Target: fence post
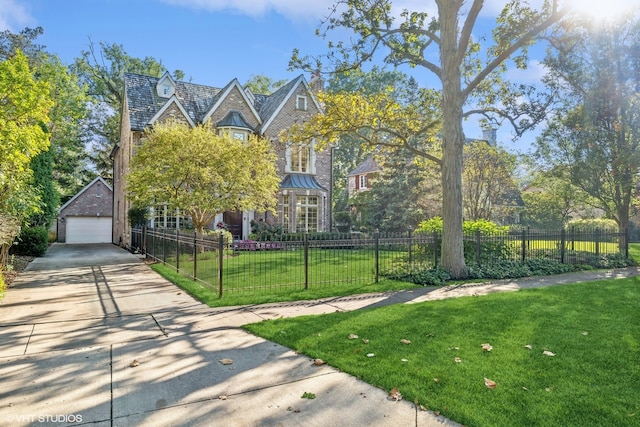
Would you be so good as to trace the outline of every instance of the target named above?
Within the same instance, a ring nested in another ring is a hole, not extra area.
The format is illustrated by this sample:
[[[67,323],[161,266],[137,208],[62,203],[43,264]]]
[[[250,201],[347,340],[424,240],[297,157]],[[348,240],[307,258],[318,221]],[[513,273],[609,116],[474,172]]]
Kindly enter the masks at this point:
[[[600,250],[600,231],[602,231],[598,228],[596,228],[595,233],[595,255],[598,256],[599,256]]]
[[[565,262],[565,254],[566,236],[566,232],[564,226],[561,230],[561,238],[560,257],[560,261],[563,265]]]
[[[526,253],[526,231],[523,227],[522,234],[522,238],[521,247],[522,249],[521,262],[523,262],[525,261]]]
[[[571,250],[572,252],[575,251],[575,226],[572,226],[571,229]]]
[[[162,230],[162,260],[163,264],[166,264],[166,230],[164,227]]]
[[[141,243],[140,248],[141,252],[146,255],[146,243],[147,231],[147,227],[145,224],[142,229]]]
[[[176,270],[179,271],[179,266],[180,260],[179,262],[180,257],[179,238],[179,230],[180,229],[176,228]]]
[[[477,229],[476,234],[476,260],[479,267],[481,264],[481,231]]]
[[[223,255],[224,247],[224,238],[223,233],[219,233],[218,252],[218,280],[219,294],[219,298],[221,298],[223,293],[223,265],[224,253]]]
[[[434,230],[433,234],[434,248],[434,268],[438,268],[439,251],[438,236],[438,232]]]
[[[197,248],[197,231],[194,230],[193,247],[193,277],[195,281],[197,278],[197,253],[198,255]]]
[[[380,234],[379,230],[375,229],[377,230],[374,233],[374,242],[375,264],[375,283],[378,283],[379,279],[379,242]]]
[[[304,290],[308,289],[308,255],[309,249],[308,230],[304,235],[304,249],[303,253],[304,259]]]
[[[408,233],[408,262],[409,268],[411,268],[412,260],[412,230],[409,230]]]
[[[624,232],[624,250],[625,258],[629,258],[629,250],[630,230],[628,224]]]

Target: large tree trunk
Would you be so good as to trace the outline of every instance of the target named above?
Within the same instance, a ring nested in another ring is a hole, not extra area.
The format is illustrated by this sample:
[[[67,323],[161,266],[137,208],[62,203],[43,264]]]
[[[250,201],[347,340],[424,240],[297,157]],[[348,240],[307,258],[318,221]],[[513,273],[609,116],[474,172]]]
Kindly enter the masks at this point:
[[[463,113],[462,108],[464,102],[461,86],[461,73],[460,68],[463,55],[458,52],[458,20],[457,16],[459,7],[457,0],[450,2],[439,2],[440,30],[441,39],[440,50],[440,56],[442,67],[443,99],[442,103],[443,119],[443,145],[442,166],[443,214],[442,267],[448,271],[453,278],[457,279],[468,277],[468,272],[464,258],[463,231],[462,177],[464,136],[462,126]]]

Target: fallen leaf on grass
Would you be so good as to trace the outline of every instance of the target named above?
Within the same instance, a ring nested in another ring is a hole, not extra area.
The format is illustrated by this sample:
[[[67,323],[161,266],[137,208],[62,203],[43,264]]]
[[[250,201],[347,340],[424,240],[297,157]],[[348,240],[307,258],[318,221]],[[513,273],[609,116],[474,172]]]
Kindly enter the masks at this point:
[[[222,359],[220,359],[219,362],[224,365],[229,365],[233,363],[233,361],[232,359],[224,358]]]
[[[354,334],[350,334],[348,337],[348,339],[352,340],[355,339],[359,338],[358,335]]]
[[[488,343],[483,343],[481,346],[483,350],[487,351],[491,351],[492,350],[492,346]]]
[[[128,365],[133,368],[134,367],[140,366],[139,365],[139,361],[138,363],[137,359],[135,359]]]
[[[370,341],[368,339],[364,339],[363,337],[362,341],[363,343],[368,344]]]
[[[484,378],[484,383],[487,388],[494,389],[496,388],[496,382],[493,381],[487,378]]]
[[[400,362],[408,362],[408,359],[404,358],[400,360],[402,361]]]
[[[459,347],[450,347],[449,350],[456,351],[460,349]]]
[[[543,355],[550,356],[555,356],[555,354],[550,351],[546,350],[544,352],[543,350]]]
[[[411,341],[406,339],[401,339],[400,341],[401,343],[406,345],[411,344]]]
[[[326,364],[326,362],[324,360],[320,359],[314,359],[313,364],[317,366],[320,366]]]
[[[454,360],[456,363],[461,363],[462,361],[460,357],[455,357]]]
[[[529,350],[532,350],[532,345],[529,344],[524,346],[523,347]]]
[[[544,391],[548,392],[552,392],[552,388],[548,387],[544,389],[546,390]]]
[[[528,391],[528,388],[523,386],[522,388],[524,391]]]
[[[589,334],[588,333],[587,331],[583,331],[582,334],[583,335],[585,336]]]
[[[369,357],[373,357],[376,355],[373,353],[369,353],[365,356]]]
[[[402,395],[399,391],[397,387],[394,387],[389,393],[389,397],[392,399],[396,401],[398,401],[402,400]]]

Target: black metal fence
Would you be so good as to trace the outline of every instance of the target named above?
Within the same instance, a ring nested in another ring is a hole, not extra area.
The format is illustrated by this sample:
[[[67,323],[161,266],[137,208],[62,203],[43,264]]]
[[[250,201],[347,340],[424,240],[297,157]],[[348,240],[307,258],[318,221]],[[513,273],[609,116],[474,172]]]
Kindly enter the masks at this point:
[[[171,266],[181,273],[217,291],[220,296],[230,293],[262,293],[288,289],[307,289],[311,287],[373,283],[398,268],[415,271],[433,268],[439,264],[441,237],[439,233],[389,234],[346,234],[286,235],[278,241],[225,241],[223,236],[198,236],[193,232],[171,229],[145,229],[133,230],[132,246],[139,249],[148,257]],[[598,230],[585,231],[565,230],[526,230],[493,234],[480,233],[464,234],[465,260],[470,264],[489,266],[506,260],[523,261],[530,259],[550,259],[569,264],[587,264],[595,258],[610,254],[622,254],[628,257],[628,239],[626,233],[615,233]]]

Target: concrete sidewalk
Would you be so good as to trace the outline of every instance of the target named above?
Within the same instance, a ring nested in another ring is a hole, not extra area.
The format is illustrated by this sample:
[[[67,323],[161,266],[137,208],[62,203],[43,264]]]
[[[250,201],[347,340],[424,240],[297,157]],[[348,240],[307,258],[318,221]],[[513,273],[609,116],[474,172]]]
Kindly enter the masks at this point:
[[[19,277],[0,304],[0,377],[4,380],[0,395],[0,424],[14,426],[39,425],[160,426],[282,426],[453,426],[457,424],[428,412],[418,410],[410,402],[390,400],[385,392],[327,366],[316,366],[306,357],[281,346],[254,336],[241,329],[242,325],[271,318],[354,310],[391,304],[406,303],[590,280],[638,275],[637,269],[624,269],[605,272],[589,272],[550,277],[352,296],[317,300],[212,309],[194,300],[151,270],[137,257],[112,245],[56,245],[51,246],[45,257],[37,259]],[[318,396],[312,400],[300,398],[307,391]],[[233,360],[229,365],[219,362],[225,359]]]

